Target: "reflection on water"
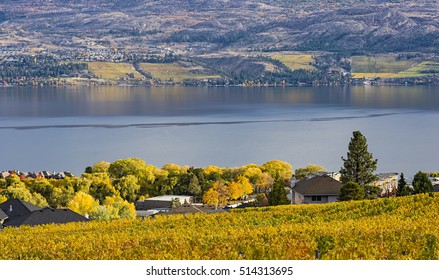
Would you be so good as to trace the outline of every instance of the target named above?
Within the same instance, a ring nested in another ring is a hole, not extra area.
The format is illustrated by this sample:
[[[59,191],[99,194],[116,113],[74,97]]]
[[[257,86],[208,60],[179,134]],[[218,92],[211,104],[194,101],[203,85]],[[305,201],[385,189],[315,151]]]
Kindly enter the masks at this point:
[[[288,106],[313,105],[365,108],[404,108],[438,110],[439,104],[438,87],[361,87],[281,88],[198,88],[176,87],[149,88],[135,87],[90,87],[40,88],[21,87],[0,89],[0,116],[22,116],[43,117],[54,116],[58,117],[73,116],[123,116],[128,115],[167,116],[190,115],[206,115],[237,110],[261,110],[256,105],[283,105]]]
[[[0,142],[3,148],[0,158],[0,169],[46,170],[69,170],[80,174],[86,166],[102,160],[112,161],[128,157],[139,157],[157,166],[172,162],[184,165],[205,166],[212,164],[222,166],[238,166],[252,162],[260,164],[272,159],[280,159],[292,163],[295,169],[310,163],[320,164],[336,172],[339,168],[353,130],[361,130],[367,137],[370,149],[378,160],[379,171],[406,172],[409,176],[419,170],[430,171],[439,169],[437,162],[439,154],[435,141],[438,137],[439,87],[373,87],[276,88],[200,88],[168,87],[156,88],[120,87],[0,88]]]

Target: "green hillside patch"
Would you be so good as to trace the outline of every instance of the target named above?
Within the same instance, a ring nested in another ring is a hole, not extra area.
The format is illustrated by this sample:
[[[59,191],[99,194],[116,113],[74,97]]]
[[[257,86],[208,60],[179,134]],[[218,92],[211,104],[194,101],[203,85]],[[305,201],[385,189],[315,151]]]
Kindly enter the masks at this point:
[[[195,79],[199,80],[204,79],[208,79],[221,78],[217,75],[211,75],[202,73],[205,69],[201,67],[183,67],[182,65],[175,63],[141,63],[141,66],[145,71],[150,73],[154,79],[157,79],[163,82],[169,81],[172,82],[181,82],[185,80],[191,79]]]
[[[273,55],[272,58],[280,61],[290,69],[293,70],[301,69],[310,70],[315,70],[315,68],[311,64],[315,62],[315,61],[312,55],[306,54],[285,54],[279,53]]]
[[[106,79],[135,79],[140,80],[144,77],[139,73],[137,72],[131,64],[127,63],[102,62],[101,62],[87,62],[88,66],[92,73],[99,78]]]
[[[398,260],[427,259],[438,259],[439,255],[439,195],[424,194],[398,198],[390,198],[349,202],[341,202],[319,205],[288,205],[272,207],[249,208],[216,214],[164,215],[157,215],[153,218],[130,220],[118,220],[107,222],[92,222],[13,228],[5,228],[0,234],[0,259],[76,259],[95,260],[99,259],[194,260],[221,259],[236,260],[241,259],[298,260],[315,259],[315,251],[319,250],[321,259],[364,259],[373,260],[394,259]]]
[[[425,76],[430,75],[434,75],[439,73],[439,62],[425,61],[421,62],[412,60],[396,60],[396,58],[392,56],[376,56],[372,57],[364,56],[354,56],[352,59],[352,72],[354,78],[404,78]]]

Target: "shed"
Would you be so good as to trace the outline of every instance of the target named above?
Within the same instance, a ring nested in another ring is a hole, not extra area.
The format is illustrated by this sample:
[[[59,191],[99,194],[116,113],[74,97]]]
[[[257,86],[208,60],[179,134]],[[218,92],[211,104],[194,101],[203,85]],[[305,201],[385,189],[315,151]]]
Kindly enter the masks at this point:
[[[172,208],[172,205],[174,201],[176,201],[181,205],[194,202],[193,201],[193,197],[191,196],[175,195],[166,195],[162,196],[159,196],[137,201],[135,205],[136,206],[136,210],[148,210],[162,208]]]

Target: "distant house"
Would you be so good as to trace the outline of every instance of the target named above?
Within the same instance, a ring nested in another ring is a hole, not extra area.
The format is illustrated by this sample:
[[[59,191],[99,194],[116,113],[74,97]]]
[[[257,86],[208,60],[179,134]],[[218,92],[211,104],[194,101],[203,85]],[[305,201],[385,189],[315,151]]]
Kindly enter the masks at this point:
[[[209,214],[213,213],[217,213],[226,212],[225,210],[216,208],[217,207],[212,206],[204,205],[184,204],[183,205],[173,208],[168,211],[157,213],[160,214],[170,215],[175,214],[184,214],[205,213],[209,213]]]
[[[397,192],[399,174],[397,173],[380,173],[375,175],[379,178],[376,181],[372,182],[372,185],[380,188],[381,191],[380,196],[385,197],[392,196],[396,195],[396,190]]]
[[[342,183],[331,176],[327,174],[324,174],[301,180],[295,183],[295,185],[292,189],[290,198],[293,204],[318,204],[323,203],[336,202],[341,188],[342,187]]]
[[[0,172],[0,178],[6,179],[6,178],[10,176],[10,173],[7,171],[4,171]]]
[[[0,209],[8,217],[3,221],[3,226],[15,226],[28,225],[33,226],[45,224],[62,224],[72,222],[81,222],[88,221],[88,219],[69,209],[56,209],[49,207],[42,208],[18,199],[10,199],[0,205]]]
[[[193,197],[191,196],[173,195],[163,195],[165,196],[160,196],[156,197],[148,198],[144,200],[140,200],[135,203],[136,210],[142,210],[161,209],[172,208],[173,204],[177,202],[181,205],[194,202],[193,201]]]

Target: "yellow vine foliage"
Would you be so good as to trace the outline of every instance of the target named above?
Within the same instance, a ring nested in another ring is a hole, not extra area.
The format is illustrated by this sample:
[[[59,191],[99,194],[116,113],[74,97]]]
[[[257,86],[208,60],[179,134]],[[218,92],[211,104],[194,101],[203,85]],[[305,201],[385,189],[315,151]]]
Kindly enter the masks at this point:
[[[408,197],[334,203],[323,205],[288,205],[273,207],[249,208],[217,214],[166,215],[158,215],[153,218],[132,220],[128,219],[109,221],[39,226],[35,227],[5,228],[0,234],[0,259],[104,259],[108,260],[115,259],[183,260],[228,259],[232,260],[247,259],[298,259],[303,260],[315,258],[315,251],[319,250],[322,259],[399,259],[439,259],[439,195],[422,194]]]

